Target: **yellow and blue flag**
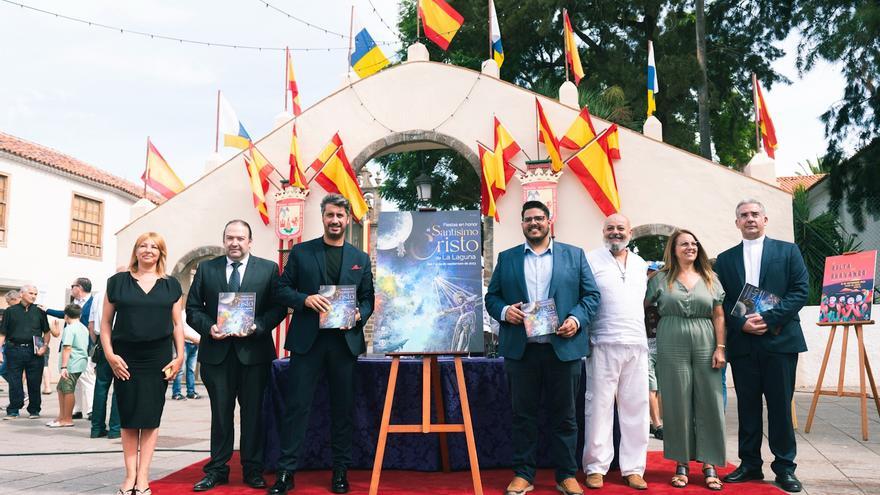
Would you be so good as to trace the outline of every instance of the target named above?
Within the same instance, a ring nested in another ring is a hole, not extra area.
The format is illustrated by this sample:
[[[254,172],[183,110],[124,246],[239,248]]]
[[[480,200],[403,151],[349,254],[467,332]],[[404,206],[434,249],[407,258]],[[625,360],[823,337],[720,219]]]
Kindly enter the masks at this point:
[[[494,0],[489,0],[490,39],[492,50],[492,56],[499,68],[502,66],[504,59],[504,54],[502,46],[500,28],[494,4]]]
[[[651,117],[656,109],[655,98],[655,94],[659,93],[658,81],[653,49],[652,41],[648,41],[648,57],[647,80],[647,116]]]
[[[354,49],[350,57],[350,64],[360,78],[364,78],[369,76],[389,65],[389,61],[364,26],[360,24],[356,18],[352,19],[353,28],[352,32]]]
[[[220,134],[222,135],[224,146],[229,147],[246,150],[251,146],[252,140],[231,105],[221,93],[219,99],[219,120],[218,125]]]

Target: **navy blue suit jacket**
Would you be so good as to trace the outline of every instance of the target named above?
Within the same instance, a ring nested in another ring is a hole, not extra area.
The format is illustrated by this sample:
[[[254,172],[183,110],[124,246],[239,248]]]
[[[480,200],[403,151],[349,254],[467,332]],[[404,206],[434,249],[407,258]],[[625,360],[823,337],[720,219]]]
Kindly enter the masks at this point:
[[[769,330],[762,335],[754,335],[741,331],[746,319],[730,315],[745,283],[745,270],[743,258],[743,243],[738,244],[718,255],[714,268],[725,291],[724,307],[727,332],[727,356],[731,359],[758,351],[777,353],[798,353],[807,351],[798,313],[807,301],[809,287],[807,269],[799,249],[795,244],[765,237],[760,268],[759,287],[781,297],[780,303],[770,310],[761,314]]]
[[[568,339],[555,335],[551,335],[551,343],[558,358],[563,361],[577,360],[590,354],[588,328],[598,309],[600,294],[583,250],[574,246],[554,241],[553,246],[553,271],[548,294],[554,300],[561,323],[569,316],[575,317],[580,324],[576,334]],[[521,244],[500,253],[485,298],[485,306],[490,316],[500,322],[499,352],[504,358],[521,359],[528,343],[524,325],[513,325],[501,319],[501,312],[505,306],[529,301],[524,272],[525,245]]]
[[[285,349],[300,354],[307,353],[311,348],[320,330],[318,313],[304,306],[306,296],[318,293],[325,271],[325,259],[323,237],[295,245],[291,251],[283,273],[279,281],[276,298],[279,303],[293,309],[292,319],[285,343]],[[351,353],[356,356],[367,351],[362,329],[374,310],[374,287],[369,256],[346,241],[343,246],[342,263],[338,285],[357,285],[357,301],[361,319],[353,328],[345,331],[344,335]]]

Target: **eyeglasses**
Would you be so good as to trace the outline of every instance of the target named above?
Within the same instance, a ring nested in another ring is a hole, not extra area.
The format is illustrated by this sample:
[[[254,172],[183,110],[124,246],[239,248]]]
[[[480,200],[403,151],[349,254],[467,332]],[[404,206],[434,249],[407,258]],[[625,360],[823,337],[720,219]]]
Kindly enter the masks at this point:
[[[534,222],[540,223],[546,221],[547,217],[543,215],[541,216],[525,217],[522,219],[522,223],[527,224]]]
[[[77,287],[81,287],[80,286],[79,284],[74,284],[70,286],[71,288],[72,289]]]
[[[698,242],[692,242],[694,243],[688,242],[684,242],[682,243],[678,243],[679,248],[680,247],[684,247],[685,248],[692,247],[696,248],[700,246]]]

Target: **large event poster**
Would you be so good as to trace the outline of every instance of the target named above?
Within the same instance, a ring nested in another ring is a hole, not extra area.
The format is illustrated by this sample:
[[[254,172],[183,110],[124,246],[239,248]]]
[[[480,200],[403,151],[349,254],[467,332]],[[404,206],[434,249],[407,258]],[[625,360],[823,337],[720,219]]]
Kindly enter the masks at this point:
[[[378,353],[393,352],[482,352],[484,348],[481,252],[481,219],[478,211],[445,211],[441,212],[381,212],[379,216],[377,245],[376,300],[374,323],[373,351]]]
[[[877,251],[873,250],[849,255],[834,256],[826,258],[819,318],[820,323],[842,323],[871,320],[871,307],[875,275],[875,267]]]

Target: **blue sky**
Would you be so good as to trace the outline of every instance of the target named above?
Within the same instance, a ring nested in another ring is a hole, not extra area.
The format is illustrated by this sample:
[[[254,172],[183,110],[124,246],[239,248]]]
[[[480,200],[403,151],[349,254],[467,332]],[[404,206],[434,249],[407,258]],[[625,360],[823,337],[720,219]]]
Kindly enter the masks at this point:
[[[283,110],[284,52],[203,47],[136,36],[88,26],[35,13],[0,0],[0,130],[58,150],[136,182],[143,169],[146,136],[150,138],[187,184],[199,177],[214,145],[216,89],[222,89],[253,137],[268,133],[275,116]],[[323,48],[317,51],[293,52],[303,106],[307,107],[340,87],[345,72],[348,41],[295,21],[267,7],[261,0],[209,0],[120,2],[113,0],[14,0],[30,6],[119,27],[190,39],[270,47]],[[765,96],[778,133],[777,174],[793,176],[799,162],[822,155],[826,146],[819,115],[842,96],[843,81],[839,70],[824,64],[800,79],[794,66],[794,37],[782,44],[789,53],[778,68],[795,82],[789,86],[777,85]],[[348,34],[350,1],[269,0],[270,4],[330,30]],[[353,0],[358,16],[377,41],[395,39],[378,16],[394,27],[398,0]],[[389,57],[394,47],[384,47]]]

